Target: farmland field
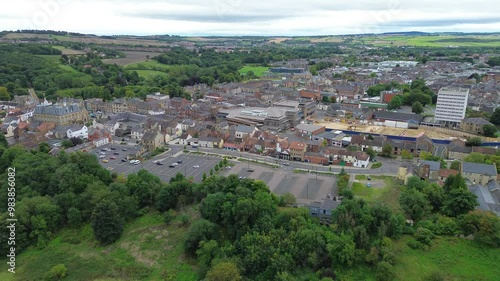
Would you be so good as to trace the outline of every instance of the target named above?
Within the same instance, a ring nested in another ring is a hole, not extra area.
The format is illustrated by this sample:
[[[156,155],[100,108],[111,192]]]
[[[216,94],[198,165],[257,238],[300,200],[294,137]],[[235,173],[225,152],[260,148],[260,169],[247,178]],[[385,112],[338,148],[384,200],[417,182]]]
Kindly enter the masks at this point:
[[[161,53],[155,52],[150,52],[130,51],[124,51],[125,56],[124,58],[110,59],[104,60],[105,63],[110,64],[116,64],[122,66],[141,63],[142,62],[146,62],[148,55],[150,59],[151,58],[160,54]]]
[[[383,46],[408,46],[431,47],[438,47],[461,46],[465,47],[469,46],[484,47],[500,47],[500,35],[468,36],[442,35],[428,35],[426,36],[379,36],[367,37],[360,39],[365,43]]]
[[[260,66],[250,65],[245,65],[244,67],[239,70],[239,73],[243,75],[250,71],[253,71],[255,75],[259,77],[263,76],[263,73],[269,69],[269,67]]]
[[[62,54],[69,55],[78,55],[85,54],[85,52],[80,50],[75,50],[66,48],[62,46],[51,46],[55,49],[61,50],[62,52]]]

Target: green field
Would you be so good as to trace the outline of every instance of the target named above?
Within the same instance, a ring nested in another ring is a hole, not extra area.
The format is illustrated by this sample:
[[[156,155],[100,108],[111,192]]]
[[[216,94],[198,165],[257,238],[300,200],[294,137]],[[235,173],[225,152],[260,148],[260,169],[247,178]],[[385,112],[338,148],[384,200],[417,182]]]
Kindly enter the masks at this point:
[[[133,70],[137,72],[140,77],[148,78],[152,78],[159,75],[161,76],[165,76],[166,78],[167,74],[165,72],[153,70]]]
[[[500,250],[486,247],[475,242],[460,238],[452,237],[444,237],[440,236],[433,240],[430,249],[426,250],[414,250],[407,246],[407,242],[413,239],[411,236],[405,236],[393,244],[396,260],[396,264],[394,268],[395,277],[394,281],[423,281],[432,280],[455,281],[493,281],[497,280],[500,273],[500,267],[497,266],[500,259]],[[347,281],[355,281],[359,280],[368,281],[376,281],[374,270],[368,267],[360,266],[352,269],[342,270],[338,274],[338,280]],[[430,275],[434,273],[441,273],[444,279],[431,279]]]
[[[426,36],[376,36],[364,38],[361,39],[362,42],[381,46],[407,46],[430,47],[447,47],[451,46],[464,47],[500,47],[500,35],[466,36],[444,35],[428,35]]]
[[[358,175],[354,178],[360,182],[354,182],[352,186],[352,190],[355,196],[363,199],[369,203],[375,203],[380,202],[386,204],[390,207],[395,211],[400,211],[399,202],[399,198],[400,194],[404,187],[398,183],[396,179],[392,177],[380,176],[371,176],[371,181],[366,181],[366,176],[362,175]],[[366,187],[367,182],[371,183],[373,187]]]
[[[60,60],[61,56],[59,55],[38,55],[38,56],[43,58],[54,63],[59,64],[59,67],[65,71],[71,73],[76,74],[87,75],[85,74],[80,72],[68,65],[64,65],[60,63]]]
[[[191,261],[183,256],[183,242],[189,226],[182,226],[177,220],[168,225],[164,225],[162,215],[155,213],[150,213],[128,224],[121,239],[109,246],[101,247],[94,238],[90,225],[86,225],[79,229],[65,229],[60,233],[43,249],[30,249],[17,256],[16,274],[9,273],[5,261],[0,264],[0,280],[6,281],[23,280],[42,280],[43,275],[53,266],[62,263],[67,267],[68,271],[67,281],[76,280],[168,280],[191,281],[198,280],[196,268]],[[184,213],[190,215],[191,219],[195,219],[195,208],[189,208]]]
[[[243,75],[250,71],[254,71],[252,72],[258,77],[262,77],[264,72],[268,71],[269,67],[260,66],[250,65],[245,65],[245,66],[240,69],[239,68],[239,73]]]
[[[129,70],[151,70],[164,71],[168,71],[169,67],[168,65],[162,64],[155,60],[150,59],[150,60],[137,63],[128,64],[124,67]]]

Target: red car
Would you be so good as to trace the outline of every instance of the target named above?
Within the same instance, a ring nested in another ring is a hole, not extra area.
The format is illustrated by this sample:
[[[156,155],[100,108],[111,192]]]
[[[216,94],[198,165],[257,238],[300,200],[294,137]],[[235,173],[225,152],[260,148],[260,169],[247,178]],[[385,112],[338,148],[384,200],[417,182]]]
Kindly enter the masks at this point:
[[[109,158],[112,160],[117,159],[115,158],[117,157],[113,156]]]

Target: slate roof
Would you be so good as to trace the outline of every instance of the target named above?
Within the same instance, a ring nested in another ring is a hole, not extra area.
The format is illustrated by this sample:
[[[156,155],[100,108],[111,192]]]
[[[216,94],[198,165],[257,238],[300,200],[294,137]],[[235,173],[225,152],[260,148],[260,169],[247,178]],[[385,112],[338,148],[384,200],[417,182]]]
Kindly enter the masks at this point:
[[[496,168],[494,165],[482,164],[466,162],[463,162],[462,167],[462,172],[466,173],[470,173],[479,174],[490,176],[496,176],[497,174]]]
[[[435,161],[421,160],[420,159],[419,164],[425,165],[429,165],[431,171],[439,171],[440,169],[440,162]]]
[[[236,129],[237,132],[250,133],[252,133],[254,131],[254,127],[250,126],[248,126],[238,125]]]
[[[36,105],[34,113],[37,114],[53,115],[60,116],[82,111],[81,110],[81,108],[76,104],[69,104],[71,105],[64,106],[56,105],[50,106]]]
[[[469,187],[469,190],[477,196],[477,200],[479,204],[478,209],[485,211],[492,211],[498,215],[500,215],[500,205],[496,199],[495,199],[487,188],[476,184]]]
[[[475,124],[484,125],[491,124],[491,123],[484,119],[479,117],[474,117],[472,118],[467,118],[463,120],[464,123],[471,124]]]

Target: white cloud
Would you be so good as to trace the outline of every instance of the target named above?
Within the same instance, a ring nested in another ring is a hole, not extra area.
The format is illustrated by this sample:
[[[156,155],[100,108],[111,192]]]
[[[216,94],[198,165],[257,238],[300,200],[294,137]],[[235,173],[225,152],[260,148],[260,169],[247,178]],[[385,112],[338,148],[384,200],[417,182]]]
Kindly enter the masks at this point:
[[[378,1],[368,0],[341,1],[335,0],[265,0],[244,1],[240,0],[169,0],[165,1],[151,0],[22,0],[3,3],[0,13],[0,27],[7,30],[25,29],[29,28],[63,30],[85,33],[104,34],[140,34],[219,35],[305,35],[340,34],[398,31],[500,31],[500,21],[496,1],[488,0],[464,1],[446,1],[424,0],[417,1],[387,0]]]

